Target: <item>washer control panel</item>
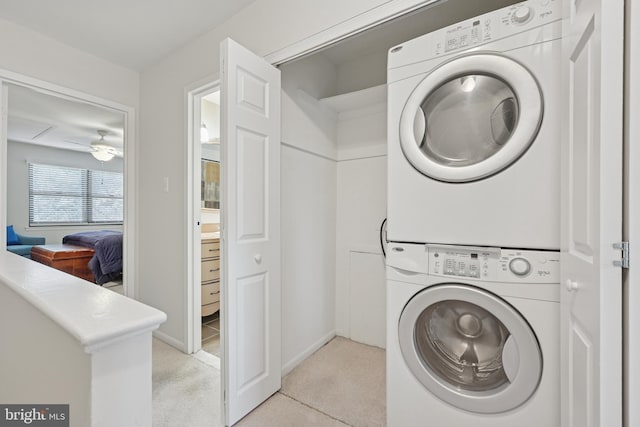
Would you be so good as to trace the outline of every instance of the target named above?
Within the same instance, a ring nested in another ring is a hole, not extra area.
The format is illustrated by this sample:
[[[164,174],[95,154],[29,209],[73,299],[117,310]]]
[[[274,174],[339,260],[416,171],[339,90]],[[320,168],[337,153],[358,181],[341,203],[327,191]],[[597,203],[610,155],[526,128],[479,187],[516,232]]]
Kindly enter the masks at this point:
[[[484,281],[536,283],[559,283],[559,274],[560,256],[558,251],[536,251],[509,249],[441,245],[427,245],[428,249],[429,269],[429,274],[443,276],[462,277]]]

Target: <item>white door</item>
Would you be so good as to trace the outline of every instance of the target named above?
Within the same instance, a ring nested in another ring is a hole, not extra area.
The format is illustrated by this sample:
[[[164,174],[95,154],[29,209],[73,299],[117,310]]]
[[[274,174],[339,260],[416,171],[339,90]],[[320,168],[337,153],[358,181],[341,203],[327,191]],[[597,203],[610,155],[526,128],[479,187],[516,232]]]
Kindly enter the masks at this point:
[[[624,0],[565,0],[565,20],[563,52],[565,98],[562,171],[561,346],[562,374],[562,427],[617,427],[622,425],[622,268],[614,266],[613,261],[620,258],[620,252],[612,246],[622,238],[623,44]]]
[[[222,215],[222,337],[224,356],[222,361],[226,424],[231,426],[281,387],[280,220],[280,71],[229,38],[221,43],[221,83]]]

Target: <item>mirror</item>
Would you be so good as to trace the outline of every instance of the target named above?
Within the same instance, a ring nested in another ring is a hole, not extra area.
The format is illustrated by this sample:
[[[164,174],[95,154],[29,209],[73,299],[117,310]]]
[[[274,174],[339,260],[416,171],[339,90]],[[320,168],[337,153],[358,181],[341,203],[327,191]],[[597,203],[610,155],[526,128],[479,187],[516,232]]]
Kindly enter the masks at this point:
[[[201,207],[207,209],[220,209],[220,162],[208,160],[203,158],[201,161]]]

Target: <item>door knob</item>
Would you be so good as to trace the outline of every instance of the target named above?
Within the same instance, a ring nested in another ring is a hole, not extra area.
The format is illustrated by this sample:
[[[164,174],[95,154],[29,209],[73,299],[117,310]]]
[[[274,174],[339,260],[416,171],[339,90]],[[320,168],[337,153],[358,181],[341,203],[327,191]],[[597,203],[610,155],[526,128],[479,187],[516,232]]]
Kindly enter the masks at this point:
[[[579,285],[577,281],[573,281],[569,279],[567,279],[565,283],[565,286],[568,292],[573,292],[579,289]]]
[[[260,264],[262,260],[262,258],[261,254],[256,254],[255,256],[254,254],[254,259],[257,264]]]

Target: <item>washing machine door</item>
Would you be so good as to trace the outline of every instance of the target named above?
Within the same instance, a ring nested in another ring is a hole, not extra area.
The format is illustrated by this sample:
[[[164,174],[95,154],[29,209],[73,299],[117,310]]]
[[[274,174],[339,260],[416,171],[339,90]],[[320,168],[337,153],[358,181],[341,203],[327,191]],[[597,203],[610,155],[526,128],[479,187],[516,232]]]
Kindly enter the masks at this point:
[[[454,58],[431,71],[417,86],[408,99],[400,119],[400,141],[403,153],[414,168],[428,177],[445,182],[469,182],[486,178],[503,170],[520,158],[534,141],[541,124],[543,113],[543,102],[542,93],[534,76],[521,64],[502,55],[491,53],[475,53]]]
[[[405,362],[413,374],[429,391],[442,400],[463,410],[480,413],[501,413],[516,408],[528,400],[538,387],[542,373],[542,355],[536,336],[527,322],[512,306],[502,299],[486,291],[474,287],[457,284],[445,284],[428,288],[413,297],[404,308],[399,321],[399,342]]]

